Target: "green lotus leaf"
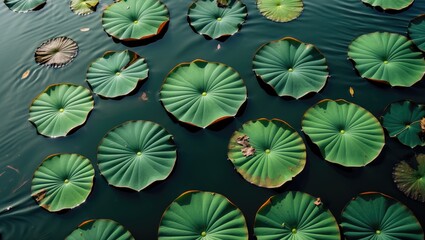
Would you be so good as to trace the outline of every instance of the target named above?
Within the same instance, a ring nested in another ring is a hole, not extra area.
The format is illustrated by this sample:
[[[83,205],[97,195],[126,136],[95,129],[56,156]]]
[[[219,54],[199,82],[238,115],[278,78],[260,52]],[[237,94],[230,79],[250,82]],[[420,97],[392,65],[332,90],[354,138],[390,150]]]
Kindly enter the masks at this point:
[[[219,7],[216,0],[195,0],[189,8],[188,15],[189,23],[198,33],[209,37],[215,39],[225,36],[229,36],[235,34],[239,29],[245,20],[247,15],[247,10],[245,5],[241,1],[237,0],[232,1],[225,7]]]
[[[196,126],[204,128],[223,119],[230,117],[235,116],[239,109],[246,100],[247,96],[247,91],[244,83],[239,74],[232,68],[222,63],[210,62],[198,59],[188,63],[182,63],[173,68],[165,79],[162,87],[160,91],[160,98],[166,110],[176,117],[180,121]]]
[[[384,10],[401,10],[406,8],[413,4],[414,0],[362,0],[362,2],[363,2],[370,5],[374,7],[379,7],[383,9]]]
[[[421,146],[425,146],[425,139],[424,139],[421,127],[421,121],[425,116],[425,105],[419,105],[413,102],[407,100],[390,104],[386,109],[382,117],[382,123],[383,127],[387,130],[390,137],[397,137],[400,142],[405,145],[412,147]]]
[[[270,120],[262,118],[257,120],[249,121],[242,125],[241,129],[234,132],[230,140],[228,148],[228,158],[234,165],[236,170],[248,181],[258,186],[271,188],[278,187],[291,180],[303,170],[306,162],[306,148],[300,135],[285,122],[279,119],[274,119]],[[247,153],[251,148],[252,154]]]
[[[425,73],[425,61],[421,52],[414,50],[414,44],[405,37],[397,33],[379,32],[365,34],[358,37],[349,45],[348,56],[354,63],[355,67],[361,76],[370,80],[387,83],[393,86],[409,87],[421,80]]]
[[[159,0],[122,0],[112,4],[105,9],[102,18],[102,24],[106,32],[115,38],[126,41],[146,39],[158,35],[169,21],[169,15],[167,7]]]
[[[87,15],[93,13],[96,9],[97,4],[98,6],[99,1],[100,0],[70,0],[70,7],[73,12],[78,15]]]
[[[193,191],[189,191],[184,193],[174,200],[169,207],[165,210],[160,223],[158,240],[211,240],[217,239],[230,240],[248,240],[248,232],[244,216],[240,210],[225,197],[219,194],[211,192]]]
[[[108,132],[102,140],[98,148],[97,158],[99,167],[101,174],[105,177],[109,184],[118,187],[122,187],[140,191],[156,181],[164,180],[171,172],[175,164],[176,158],[176,147],[174,143],[172,135],[167,132],[164,128],[157,124],[152,122],[139,120],[126,122],[114,128]]]
[[[4,0],[5,5],[11,10],[17,12],[23,13],[27,12],[32,11],[41,7],[45,5],[46,1],[47,0]]]
[[[65,136],[72,130],[80,125],[84,124],[90,112],[94,106],[94,101],[89,90],[81,86],[69,84],[54,84],[49,86],[39,95],[34,99],[29,109],[30,115],[29,119],[36,127],[39,133],[45,136],[55,138]]]
[[[395,166],[393,173],[394,182],[396,183],[399,190],[405,193],[405,194],[413,199],[423,202],[425,202],[425,154],[420,154],[415,157],[416,163],[413,165],[411,165],[405,161],[402,161]]]
[[[359,106],[341,99],[333,101],[334,100],[325,99],[308,109],[305,113],[302,122],[302,129],[319,148],[321,153],[325,160],[348,167],[359,167],[364,166],[373,161],[380,153],[385,143],[385,139],[383,130],[379,122],[370,112]]]
[[[94,61],[90,66],[87,73],[87,81],[92,88],[94,93],[102,96],[111,98],[126,95],[135,89],[139,81],[146,79],[148,76],[148,66],[144,58],[140,58],[136,53],[127,50],[120,52],[108,52],[104,54],[104,56]]]
[[[35,57],[35,62],[39,64],[44,66],[56,68],[60,68],[70,63],[78,54],[78,47],[77,43],[73,40],[67,37],[55,37],[44,42],[37,48],[34,55]]]
[[[260,13],[268,19],[273,21],[280,22],[288,22],[297,18],[300,16],[303,10],[303,0],[256,0],[258,9],[259,9]]]
[[[425,52],[425,15],[421,15],[411,20],[408,27],[408,32],[409,36],[414,43],[421,51]]]
[[[122,225],[112,220],[108,219],[94,219],[83,222],[79,225],[77,229],[72,232],[69,236],[67,236],[66,240],[134,240],[134,238],[129,231],[125,229]]]
[[[304,240],[308,239],[315,240],[337,240],[341,239],[338,225],[334,217],[330,211],[325,208],[319,198],[316,198],[306,193],[292,191],[277,195],[271,197],[261,206],[256,215],[254,230],[256,236],[258,240],[274,240],[279,239]]]
[[[50,156],[45,159],[35,172],[32,180],[31,195],[33,196],[40,206],[51,212],[56,212],[61,210],[74,208],[85,202],[92,189],[94,176],[94,170],[89,159],[77,154],[56,154]]]
[[[342,213],[342,218],[341,222],[342,230],[347,240],[361,239],[386,240],[393,240],[397,239],[410,240],[424,240],[424,234],[420,224],[414,215],[406,206],[392,198],[383,194],[374,192],[368,192],[366,193],[362,193],[349,202]]]
[[[259,48],[256,53],[253,62],[253,69],[256,75],[273,88],[279,96],[290,96],[297,99],[305,95],[310,92],[318,92],[323,88],[329,75],[325,57],[319,51],[315,46],[301,42],[299,40],[289,37],[267,43]]]

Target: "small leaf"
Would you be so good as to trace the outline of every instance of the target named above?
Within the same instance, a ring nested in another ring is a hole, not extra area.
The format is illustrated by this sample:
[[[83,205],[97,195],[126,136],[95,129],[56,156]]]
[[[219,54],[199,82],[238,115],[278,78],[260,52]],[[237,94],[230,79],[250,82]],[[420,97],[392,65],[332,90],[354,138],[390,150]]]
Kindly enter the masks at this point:
[[[354,98],[354,90],[350,85],[349,92],[352,98],[353,96]]]
[[[29,76],[30,72],[30,70],[26,70],[28,71],[25,71],[22,75],[21,79],[25,79]]]
[[[86,32],[90,30],[90,28],[86,28],[88,27],[84,28],[80,28],[81,33],[82,32]]]
[[[315,205],[318,206],[322,205],[321,198],[316,198],[316,200],[314,202]]]

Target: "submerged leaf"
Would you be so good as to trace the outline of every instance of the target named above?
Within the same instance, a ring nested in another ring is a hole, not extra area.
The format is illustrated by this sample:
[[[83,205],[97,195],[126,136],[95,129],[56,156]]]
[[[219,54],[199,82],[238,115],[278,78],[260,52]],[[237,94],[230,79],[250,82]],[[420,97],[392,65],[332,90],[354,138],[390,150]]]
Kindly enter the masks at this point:
[[[425,14],[423,14],[416,17],[410,21],[408,28],[408,34],[411,39],[418,48],[423,52],[425,52]]]
[[[405,161],[402,161],[395,166],[393,173],[394,181],[399,189],[408,196],[418,201],[425,202],[425,154],[420,154],[416,156],[416,163],[412,166]]]

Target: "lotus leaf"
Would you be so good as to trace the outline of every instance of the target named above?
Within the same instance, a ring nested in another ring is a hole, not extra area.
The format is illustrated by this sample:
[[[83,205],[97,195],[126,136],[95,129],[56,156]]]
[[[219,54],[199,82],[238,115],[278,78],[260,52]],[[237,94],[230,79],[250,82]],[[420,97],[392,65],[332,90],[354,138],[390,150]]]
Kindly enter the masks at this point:
[[[180,121],[196,126],[204,128],[223,119],[230,117],[235,116],[239,109],[246,100],[247,96],[247,91],[244,83],[239,74],[232,68],[222,63],[209,62],[197,59],[189,63],[182,63],[173,68],[165,79],[160,92],[160,97],[165,109],[173,115]]]
[[[354,62],[354,66],[362,77],[374,81],[387,83],[393,86],[409,87],[421,80],[425,73],[425,61],[421,52],[414,50],[413,46],[413,42],[409,40],[404,36],[395,33],[381,32],[375,32],[373,33],[365,34],[358,37],[349,45],[348,56]]]
[[[184,193],[174,200],[164,213],[161,220],[159,230],[159,240],[174,240],[178,239],[191,240],[212,240],[216,239],[231,240],[248,240],[248,232],[244,216],[238,208],[225,197],[219,194],[211,192],[193,191],[189,191]]]
[[[107,133],[99,145],[97,154],[99,169],[110,185],[127,188],[140,191],[156,181],[163,180],[170,174],[175,164],[176,158],[176,147],[174,143],[173,138],[164,128],[157,124],[152,122],[139,120],[126,122],[114,128]]]
[[[5,5],[10,9],[13,11],[23,13],[37,9],[45,5],[46,1],[47,0],[4,0]]]
[[[70,63],[78,54],[78,46],[76,42],[71,39],[67,37],[55,37],[57,38],[50,39],[44,42],[36,49],[35,54],[35,60],[38,64],[49,67],[58,68],[62,67]]]
[[[408,27],[408,32],[409,36],[414,43],[421,51],[425,52],[425,15],[421,15],[411,20]]]
[[[32,181],[31,193],[40,206],[51,212],[55,212],[66,209],[71,209],[77,207],[85,201],[90,193],[93,185],[94,171],[90,161],[86,158],[80,155],[74,154],[56,154],[46,158],[35,172]]]
[[[408,163],[406,161],[402,161],[395,166],[393,173],[394,180],[398,188],[408,196],[418,201],[425,202],[425,154],[420,154],[416,156],[416,164],[412,166]]]
[[[269,119],[261,119],[250,121],[242,125],[242,128],[234,132],[230,140],[228,148],[228,157],[234,165],[236,170],[248,181],[256,185],[269,188],[282,186],[285,182],[289,181],[303,170],[306,162],[306,149],[303,141],[299,134],[285,122],[279,119],[267,120]],[[251,154],[245,154],[244,150],[251,151]],[[241,141],[241,137],[246,139]]]
[[[105,9],[102,18],[102,23],[104,28],[107,33],[115,38],[126,41],[146,39],[158,35],[169,21],[169,15],[167,7],[159,0],[122,0],[112,4]]]
[[[325,99],[308,109],[305,113],[302,122],[302,129],[319,148],[322,155],[327,161],[339,164],[348,167],[359,167],[364,166],[373,161],[380,153],[385,143],[385,139],[383,130],[379,122],[370,112],[359,106],[341,99],[336,101]]]
[[[416,218],[410,210],[406,206],[392,198],[383,194],[374,192],[365,192],[367,193],[362,193],[349,202],[343,211],[342,216],[341,224],[343,232],[347,240],[361,239],[392,240],[398,239],[409,240],[424,240],[424,234],[422,229]]]
[[[386,109],[382,117],[382,123],[384,127],[388,132],[391,137],[397,137],[402,144],[412,147],[421,146],[425,146],[425,139],[424,139],[421,127],[421,119],[425,117],[425,105],[419,105],[413,102],[407,100],[390,104]]]
[[[414,1],[415,0],[362,0],[362,2],[363,2],[370,5],[374,7],[379,7],[383,9],[384,10],[401,10],[406,8],[410,6]]]
[[[84,123],[94,106],[94,102],[89,90],[81,86],[69,84],[55,84],[49,86],[39,95],[34,99],[30,107],[30,116],[29,120],[36,126],[38,132],[43,135],[51,138],[66,136],[70,131]]]
[[[223,7],[219,7],[216,0],[195,0],[189,8],[188,15],[189,23],[198,33],[209,37],[215,39],[225,36],[229,36],[235,34],[239,30],[247,15],[247,10],[245,5],[240,0],[235,0]]]
[[[96,9],[97,4],[98,6],[99,1],[100,0],[70,0],[70,7],[73,12],[78,15],[87,15],[93,13]]]
[[[93,92],[102,96],[111,98],[126,95],[135,89],[139,81],[146,79],[148,76],[148,67],[144,58],[140,58],[136,53],[127,50],[120,52],[108,52],[102,57],[94,61],[90,66],[87,73],[87,81],[93,89]]]
[[[67,236],[66,240],[134,240],[134,238],[129,231],[125,229],[122,225],[112,220],[108,219],[94,219],[83,222],[79,225],[77,229],[76,229],[68,236]]]
[[[261,14],[267,18],[273,21],[280,22],[288,22],[297,18],[300,16],[303,10],[303,4],[302,0],[257,0],[257,6]]]
[[[274,240],[279,239],[304,240],[308,239],[315,240],[337,240],[341,239],[338,225],[332,213],[324,207],[322,203],[316,203],[317,199],[307,193],[297,192],[285,192],[285,193],[273,196],[270,198],[261,206],[256,215],[254,230],[256,236],[258,240]]]
[[[310,92],[318,92],[323,88],[329,75],[325,58],[316,47],[310,44],[303,43],[296,39],[289,37],[267,43],[259,48],[256,53],[253,62],[253,69],[256,75],[273,88],[279,96],[290,96],[297,99],[305,95]]]

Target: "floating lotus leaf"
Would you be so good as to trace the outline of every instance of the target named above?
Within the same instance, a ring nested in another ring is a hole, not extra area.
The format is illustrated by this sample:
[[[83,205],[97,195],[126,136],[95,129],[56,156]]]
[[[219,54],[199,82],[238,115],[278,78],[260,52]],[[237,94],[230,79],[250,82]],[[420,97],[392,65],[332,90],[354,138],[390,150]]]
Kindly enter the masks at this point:
[[[256,185],[269,188],[282,186],[285,182],[289,181],[303,170],[306,162],[306,148],[300,135],[285,122],[278,119],[257,119],[243,124],[241,129],[235,131],[230,140],[228,148],[228,157],[235,166],[236,170],[248,181]],[[243,151],[248,148],[253,148],[254,152],[248,156]]]
[[[93,13],[96,9],[97,4],[98,6],[99,1],[100,0],[70,0],[70,7],[73,12],[78,15],[87,15]]]
[[[126,41],[146,39],[158,35],[169,21],[168,9],[163,3],[158,0],[122,0],[112,4],[105,9],[102,18],[102,23],[105,30],[108,34],[118,39]]]
[[[405,161],[402,161],[395,166],[393,173],[394,181],[397,185],[398,188],[408,196],[418,201],[425,202],[425,154],[420,154],[416,156],[416,161],[415,165],[411,165]]]
[[[99,146],[97,155],[98,163],[101,173],[105,177],[109,184],[118,187],[123,187],[135,190],[140,191],[156,181],[163,180],[170,174],[174,166],[176,159],[176,147],[174,143],[173,138],[164,128],[157,124],[152,122],[139,120],[141,121],[132,121],[126,122],[114,128],[105,135]]]
[[[363,2],[370,5],[374,7],[379,7],[383,9],[384,10],[401,10],[406,8],[410,6],[414,1],[415,0],[362,0],[362,2]]]
[[[247,95],[247,91],[243,81],[238,73],[230,67],[222,63],[209,62],[202,60],[195,60],[190,63],[182,63],[176,66],[168,75],[165,79],[160,92],[160,97],[165,109],[181,121],[192,125],[204,128],[223,119],[230,117],[235,116],[242,104],[246,101]]]
[[[342,212],[342,220],[341,224],[343,232],[347,240],[361,239],[392,240],[398,239],[407,240],[424,240],[424,234],[422,229],[416,218],[410,210],[403,204],[390,197],[380,193],[369,192],[367,193],[363,193],[351,200]]]
[[[408,32],[409,36],[414,43],[421,51],[425,52],[425,15],[421,15],[411,20],[408,27]]]
[[[235,34],[239,30],[247,15],[247,10],[245,5],[241,1],[237,0],[231,1],[226,7],[219,7],[216,0],[195,0],[189,8],[188,17],[190,25],[200,34],[205,35],[214,39]]]
[[[159,240],[173,240],[177,239],[192,240],[210,239],[237,240],[248,240],[248,232],[244,216],[238,208],[225,197],[219,194],[211,192],[193,191],[189,191],[184,193],[174,200],[164,213],[161,220],[159,230]]]
[[[95,93],[105,97],[116,97],[126,95],[135,89],[139,81],[146,79],[148,76],[148,67],[144,58],[140,58],[135,52],[125,50],[121,52],[108,52],[102,57],[94,61],[90,66],[87,73],[87,80]]]
[[[274,196],[270,198],[261,206],[256,215],[254,230],[256,236],[258,240],[273,240],[280,239],[303,240],[309,239],[320,240],[337,240],[341,239],[338,225],[332,213],[323,206],[319,199],[305,193],[299,192],[287,192]]]
[[[35,172],[32,181],[31,193],[40,206],[51,212],[55,212],[66,209],[71,209],[80,205],[86,200],[91,191],[93,185],[94,171],[90,161],[86,158],[80,155],[74,154],[57,154],[48,157],[45,159]]]
[[[30,116],[29,120],[36,126],[38,132],[43,135],[52,138],[65,136],[73,129],[83,124],[86,120],[90,112],[94,106],[94,102],[89,90],[81,86],[69,84],[54,84],[49,86],[39,95],[34,99],[30,107]]]
[[[51,39],[44,42],[36,49],[35,54],[35,60],[38,64],[49,67],[58,68],[62,67],[70,63],[78,54],[78,46],[76,42],[71,39],[67,37],[58,37]]]
[[[362,35],[357,38],[349,45],[348,56],[354,63],[356,69],[362,77],[373,81],[384,82],[394,86],[409,87],[421,80],[425,73],[425,61],[421,52],[414,50],[414,46],[412,42],[400,34],[384,32],[376,32]]]
[[[267,18],[273,21],[280,22],[288,22],[297,18],[300,16],[303,10],[303,4],[302,0],[257,0],[257,6],[261,14]]]
[[[348,167],[359,167],[364,166],[373,161],[380,153],[385,143],[385,139],[383,130],[379,122],[370,112],[359,106],[341,99],[335,101],[327,99],[319,102],[307,110],[304,115],[302,122],[302,129],[319,148],[323,157],[328,161]]]
[[[67,236],[66,240],[125,240],[134,240],[134,238],[129,231],[125,229],[122,225],[112,220],[108,219],[93,219],[84,222],[79,225],[77,229],[72,232],[69,236]]]
[[[5,5],[11,10],[17,12],[24,13],[30,11],[32,11],[41,7],[46,3],[46,0],[4,0]]]
[[[425,116],[425,105],[419,105],[413,102],[405,100],[407,101],[402,101],[393,103],[387,107],[382,117],[382,122],[383,126],[388,132],[391,137],[397,137],[402,144],[412,147],[425,145],[425,140],[421,128],[421,121]]]
[[[279,96],[290,96],[297,99],[305,95],[310,92],[318,92],[323,88],[329,75],[325,58],[315,46],[301,42],[299,40],[289,37],[275,41],[269,42],[258,49],[253,61],[253,69],[256,75],[273,88]]]

